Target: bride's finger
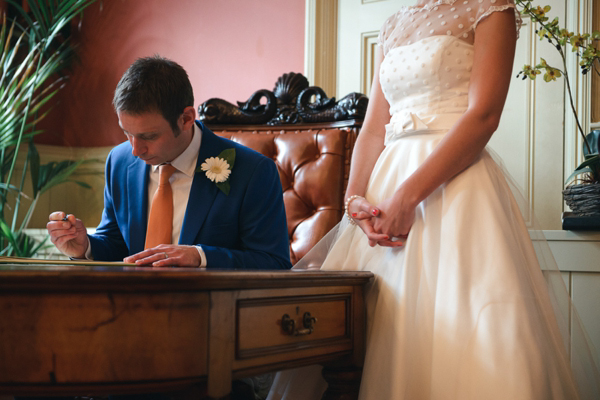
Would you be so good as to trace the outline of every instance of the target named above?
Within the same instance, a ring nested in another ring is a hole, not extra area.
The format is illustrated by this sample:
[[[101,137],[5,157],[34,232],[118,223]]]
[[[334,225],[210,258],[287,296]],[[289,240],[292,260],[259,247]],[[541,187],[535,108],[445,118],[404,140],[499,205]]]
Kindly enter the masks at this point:
[[[359,204],[359,210],[357,214],[365,213],[366,214],[370,216],[368,217],[378,216],[380,212],[378,208],[374,206],[365,199],[361,199],[361,200]]]
[[[388,240],[389,240],[389,236],[385,234],[379,233],[374,230],[372,225],[368,221],[364,221],[361,225],[362,230],[364,231],[368,238],[370,242],[372,242],[371,241],[375,243],[379,241]]]
[[[372,218],[373,216],[372,214],[362,211],[357,212],[359,213],[353,213],[352,216],[354,219],[359,220],[363,220]]]
[[[376,243],[380,246],[385,247],[403,247],[405,243],[405,239],[400,239],[398,240],[387,240],[379,241]],[[394,239],[398,239],[396,238],[391,238]]]

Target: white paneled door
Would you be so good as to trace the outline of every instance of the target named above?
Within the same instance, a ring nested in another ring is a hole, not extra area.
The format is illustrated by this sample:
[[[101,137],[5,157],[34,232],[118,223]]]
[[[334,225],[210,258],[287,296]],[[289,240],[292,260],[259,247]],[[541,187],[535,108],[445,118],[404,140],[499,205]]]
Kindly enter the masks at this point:
[[[369,95],[373,72],[372,68],[375,45],[379,30],[385,20],[403,5],[411,5],[414,0],[338,0],[339,7],[338,14],[338,40],[337,87],[337,97],[340,98],[351,92],[360,92]]]

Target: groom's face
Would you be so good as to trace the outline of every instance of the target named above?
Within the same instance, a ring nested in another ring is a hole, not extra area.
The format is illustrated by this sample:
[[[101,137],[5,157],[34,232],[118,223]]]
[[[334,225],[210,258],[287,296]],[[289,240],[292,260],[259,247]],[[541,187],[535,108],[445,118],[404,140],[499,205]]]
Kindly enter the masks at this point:
[[[160,114],[156,112],[151,112],[140,114],[131,114],[121,111],[118,112],[119,123],[132,147],[132,154],[141,159],[146,163],[152,165],[158,165],[172,161],[186,149],[191,139],[190,132],[174,132],[172,128],[165,118]],[[178,125],[181,125],[182,121],[178,121]]]

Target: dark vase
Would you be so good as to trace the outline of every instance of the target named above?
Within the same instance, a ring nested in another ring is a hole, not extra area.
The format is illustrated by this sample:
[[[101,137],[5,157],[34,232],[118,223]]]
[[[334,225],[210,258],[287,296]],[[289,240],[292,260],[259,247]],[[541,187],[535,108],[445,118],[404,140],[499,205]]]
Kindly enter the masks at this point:
[[[564,200],[573,212],[563,212],[562,225],[563,229],[568,230],[600,230],[600,183],[584,183],[580,184],[572,184],[566,187],[563,191]],[[590,150],[583,144],[583,152],[585,156],[592,154],[598,154],[599,147],[600,130],[594,130],[587,134],[586,138],[590,146]]]
[[[580,216],[600,216],[600,184],[596,183],[585,184],[578,184],[570,185],[563,190],[563,196],[565,201],[575,215]]]

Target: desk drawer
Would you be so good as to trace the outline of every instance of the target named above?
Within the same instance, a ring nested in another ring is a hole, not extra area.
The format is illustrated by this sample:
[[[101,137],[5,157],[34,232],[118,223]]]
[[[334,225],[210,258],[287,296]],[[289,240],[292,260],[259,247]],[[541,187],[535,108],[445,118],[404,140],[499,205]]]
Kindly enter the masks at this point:
[[[326,354],[339,344],[346,343],[350,346],[352,334],[351,323],[351,296],[348,292],[337,294],[328,294],[273,298],[259,298],[239,300],[237,306],[236,359],[244,359],[300,350],[311,349],[313,354]],[[316,318],[311,329],[304,325],[304,318],[306,313],[310,313],[310,317]],[[293,331],[297,334],[287,332],[284,328],[285,323],[281,323],[286,319],[293,321],[294,329],[290,329],[288,324],[288,331]]]

